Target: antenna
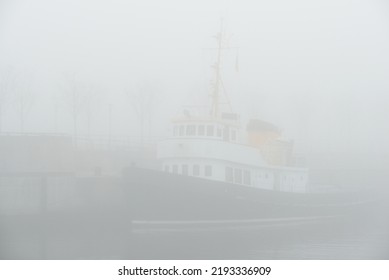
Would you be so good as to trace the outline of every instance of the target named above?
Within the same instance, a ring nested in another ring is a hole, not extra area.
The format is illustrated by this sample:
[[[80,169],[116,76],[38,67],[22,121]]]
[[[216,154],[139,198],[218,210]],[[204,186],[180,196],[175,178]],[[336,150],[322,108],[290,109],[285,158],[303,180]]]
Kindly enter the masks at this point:
[[[221,54],[222,47],[223,33],[223,19],[221,19],[220,31],[219,32],[215,37],[217,41],[217,58],[216,62],[213,66],[215,71],[215,79],[214,86],[212,94],[212,109],[211,113],[214,118],[217,118],[219,113],[219,102],[220,80],[220,76]]]
[[[217,58],[215,63],[212,67],[214,68],[215,74],[215,78],[211,95],[212,100],[211,109],[211,116],[215,119],[217,119],[219,115],[219,105],[221,104],[220,99],[220,91],[223,90],[228,104],[231,111],[232,111],[231,105],[230,103],[224,87],[223,82],[221,78],[221,58],[222,58],[221,54],[223,49],[229,49],[223,46],[224,35],[225,37],[223,26],[223,19],[222,17],[220,27],[220,31],[214,36],[217,42]]]

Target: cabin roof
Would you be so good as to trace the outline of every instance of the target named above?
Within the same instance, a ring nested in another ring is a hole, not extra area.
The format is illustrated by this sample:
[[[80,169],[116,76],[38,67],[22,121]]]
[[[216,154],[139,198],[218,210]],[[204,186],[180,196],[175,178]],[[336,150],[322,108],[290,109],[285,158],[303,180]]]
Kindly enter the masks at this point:
[[[170,121],[174,124],[184,124],[197,123],[201,124],[201,123],[206,125],[207,124],[215,124],[228,125],[234,127],[240,127],[240,126],[239,122],[235,120],[235,121],[228,120],[218,119],[203,117],[189,117],[191,118],[186,117],[183,117],[179,118],[175,118]]]
[[[264,131],[279,132],[279,129],[274,125],[268,122],[257,119],[251,119],[247,125],[247,130],[250,131]]]

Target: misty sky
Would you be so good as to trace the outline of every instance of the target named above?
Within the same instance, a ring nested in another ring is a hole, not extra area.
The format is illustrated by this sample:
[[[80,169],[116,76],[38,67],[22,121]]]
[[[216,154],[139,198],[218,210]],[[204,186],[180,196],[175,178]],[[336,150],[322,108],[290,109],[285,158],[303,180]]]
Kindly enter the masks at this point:
[[[250,1],[246,0],[228,1],[200,0],[196,1],[150,0],[129,1],[55,0],[1,0],[0,5],[0,75],[11,72],[15,83],[8,97],[3,100],[3,131],[20,131],[20,93],[24,96],[24,131],[72,133],[72,128],[69,101],[69,86],[73,80],[80,92],[86,92],[91,96],[90,106],[81,108],[78,119],[79,133],[104,134],[108,131],[110,109],[113,135],[139,134],[138,116],[126,93],[136,94],[145,92],[153,94],[153,135],[160,135],[171,117],[181,110],[182,105],[207,104],[212,74],[211,67],[215,57],[215,41],[212,37],[218,32],[222,17],[228,39],[225,43],[230,49],[223,52],[223,81],[234,108],[243,118],[256,117],[273,122],[282,129],[286,138],[294,139],[302,150],[317,152],[346,152],[376,154],[389,153],[389,6],[386,1],[366,0],[334,0],[318,1],[300,0]]]

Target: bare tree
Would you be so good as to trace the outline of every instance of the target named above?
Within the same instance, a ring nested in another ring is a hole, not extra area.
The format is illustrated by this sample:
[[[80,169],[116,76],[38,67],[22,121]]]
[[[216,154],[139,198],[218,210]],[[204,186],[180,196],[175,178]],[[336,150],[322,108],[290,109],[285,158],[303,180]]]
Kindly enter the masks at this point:
[[[3,130],[3,122],[4,110],[7,103],[12,90],[14,89],[15,81],[15,75],[13,70],[11,67],[7,67],[7,68],[1,71],[0,76],[0,134]]]
[[[132,106],[136,113],[139,119],[140,125],[140,142],[143,147],[145,143],[145,132],[148,128],[148,133],[150,138],[150,134],[153,112],[153,110],[157,104],[157,98],[156,91],[152,88],[150,84],[142,84],[137,91],[133,91],[127,90],[125,91],[131,106]]]
[[[84,94],[85,104],[84,103],[87,125],[87,135],[89,139],[91,136],[91,129],[92,119],[94,108],[96,105],[99,99],[101,92],[101,90],[95,85],[89,85]]]
[[[67,78],[65,84],[63,88],[63,93],[66,101],[71,113],[72,117],[73,128],[74,146],[77,147],[78,129],[78,120],[81,110],[84,108],[87,101],[85,92],[85,88],[83,86],[80,82],[76,80],[75,73],[69,78]]]
[[[54,132],[56,133],[60,132],[58,130],[58,114],[60,106],[62,102],[60,101],[62,93],[63,92],[54,91],[52,96],[51,96],[53,104],[54,114],[53,118],[54,126]]]
[[[15,96],[17,105],[19,110],[20,122],[20,132],[23,133],[25,129],[25,118],[28,111],[31,107],[34,101],[36,96],[33,93],[31,85],[31,81],[26,79],[23,79],[23,84],[19,83],[17,87],[15,87]]]

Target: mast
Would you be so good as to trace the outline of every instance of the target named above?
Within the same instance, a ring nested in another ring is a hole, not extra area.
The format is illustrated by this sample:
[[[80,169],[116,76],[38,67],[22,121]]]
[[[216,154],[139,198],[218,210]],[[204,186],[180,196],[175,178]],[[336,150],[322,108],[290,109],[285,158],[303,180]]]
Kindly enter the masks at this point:
[[[219,112],[219,102],[220,90],[220,86],[221,72],[220,74],[221,58],[222,45],[223,35],[223,21],[221,20],[220,32],[215,36],[215,37],[217,41],[217,58],[216,62],[213,66],[213,67],[215,71],[215,80],[213,89],[212,94],[212,104],[211,108],[212,108],[211,114],[214,119],[218,118]]]

